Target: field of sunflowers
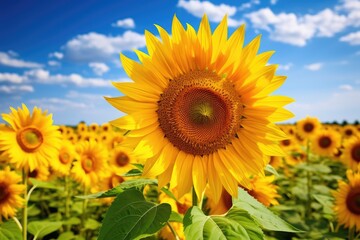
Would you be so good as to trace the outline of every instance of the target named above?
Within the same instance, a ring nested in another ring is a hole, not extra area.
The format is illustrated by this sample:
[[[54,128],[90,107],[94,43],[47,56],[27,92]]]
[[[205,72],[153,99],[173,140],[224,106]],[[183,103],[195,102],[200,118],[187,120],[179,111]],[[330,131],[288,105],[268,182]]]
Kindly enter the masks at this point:
[[[17,108],[10,107],[10,113],[1,113],[5,124],[0,125],[0,240],[54,239],[65,240],[96,239],[102,240],[133,239],[242,239],[246,240],[275,239],[360,239],[360,174],[358,170],[360,159],[360,126],[355,124],[323,124],[315,117],[308,117],[293,124],[275,125],[294,116],[282,107],[294,101],[288,97],[271,95],[287,78],[275,75],[276,65],[266,63],[274,51],[257,54],[261,37],[256,37],[243,48],[245,26],[239,27],[228,40],[227,35],[227,17],[223,18],[212,35],[208,19],[204,14],[197,33],[189,24],[185,29],[174,15],[171,35],[157,25],[161,41],[146,31],[148,54],[137,51],[140,63],[121,54],[122,67],[134,82],[122,82],[113,84],[124,95],[105,99],[125,115],[104,125],[80,123],[76,126],[57,126],[53,124],[52,115],[39,107],[29,110],[25,104]]]
[[[183,226],[179,223],[192,204],[192,196],[190,192],[177,200],[169,190],[159,189],[151,182],[137,182],[146,159],[146,150],[142,153],[135,153],[127,139],[127,132],[107,124],[99,125],[95,123],[88,125],[82,122],[75,126],[52,126],[51,117],[35,107],[33,114],[24,106],[17,111],[13,108],[11,114],[3,114],[4,119],[13,119],[9,122],[13,130],[9,130],[9,126],[1,125],[1,141],[0,208],[1,216],[0,239],[22,239],[23,224],[27,224],[28,239],[96,239],[104,217],[115,197],[101,197],[100,194],[128,182],[143,192],[145,199],[150,202],[170,204],[174,215],[165,227],[146,239],[174,239],[173,230],[180,239],[184,239]],[[360,160],[360,125],[321,124],[316,118],[309,117],[294,124],[280,125],[281,129],[287,134],[288,139],[281,141],[280,145],[285,154],[284,156],[271,156],[264,175],[252,176],[250,180],[250,188],[243,187],[251,196],[302,232],[290,232],[264,231],[265,239],[359,239],[359,222],[356,215],[360,213],[360,174],[356,171]],[[205,191],[202,208],[208,215],[218,215],[225,214],[233,204],[230,194],[223,190],[219,201],[215,202],[211,191]],[[7,135],[14,134],[19,122],[44,121],[41,130],[41,135],[29,127],[17,134],[19,140],[4,142]],[[20,159],[11,157],[21,154],[20,148],[25,147],[30,150],[38,147],[39,141],[43,144],[36,152],[31,152],[33,165],[27,164],[25,155]],[[41,158],[45,156],[52,160],[46,161]]]

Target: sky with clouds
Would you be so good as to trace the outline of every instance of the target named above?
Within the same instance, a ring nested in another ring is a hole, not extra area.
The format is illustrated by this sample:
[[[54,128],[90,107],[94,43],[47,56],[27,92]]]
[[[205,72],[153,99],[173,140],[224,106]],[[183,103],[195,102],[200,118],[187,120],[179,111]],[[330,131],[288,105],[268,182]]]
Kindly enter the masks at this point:
[[[322,121],[349,121],[360,120],[360,0],[330,0],[324,1],[302,0],[256,0],[212,1],[183,0],[171,1],[155,0],[121,1],[117,0],[97,1],[64,0],[58,1],[32,0],[34,1],[0,1],[0,113],[8,113],[10,106],[17,107],[24,103],[31,107],[38,106],[52,113],[56,124],[76,124],[81,121],[103,123],[119,117],[123,114],[104,101],[104,96],[120,96],[119,92],[111,85],[111,81],[130,81],[120,64],[119,52],[136,59],[133,49],[146,51],[144,31],[149,30],[157,35],[155,24],[162,26],[170,33],[172,19],[175,13],[182,23],[189,23],[197,29],[202,16],[206,12],[213,30],[227,13],[230,34],[242,24],[246,24],[246,44],[258,34],[262,35],[260,51],[276,50],[269,62],[279,64],[277,74],[288,76],[287,82],[275,93],[292,97],[296,100],[287,107],[297,115],[289,123],[308,116],[316,116]]]

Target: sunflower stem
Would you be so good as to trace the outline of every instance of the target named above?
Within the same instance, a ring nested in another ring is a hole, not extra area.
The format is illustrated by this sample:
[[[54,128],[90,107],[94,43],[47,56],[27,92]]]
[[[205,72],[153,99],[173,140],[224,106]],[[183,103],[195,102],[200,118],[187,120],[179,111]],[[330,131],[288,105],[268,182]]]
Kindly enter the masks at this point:
[[[68,176],[65,176],[65,192],[66,196],[65,205],[65,216],[66,220],[68,220],[70,216],[70,199],[71,201],[70,197],[69,184],[69,180]],[[70,230],[69,226],[71,225],[65,225],[65,231],[69,231]]]
[[[22,226],[23,240],[27,240],[27,222],[28,214],[27,210],[28,202],[28,172],[27,168],[23,168],[22,171],[23,184],[25,185],[24,198],[24,204],[23,213]]]
[[[355,226],[351,228],[349,228],[348,233],[348,239],[350,240],[354,240],[355,230]]]
[[[176,240],[180,240],[180,239],[176,232],[169,222],[167,222],[167,224],[170,229]]]
[[[198,206],[197,196],[194,186],[192,189],[192,206]]]
[[[307,220],[308,219],[311,217],[311,197],[312,179],[311,172],[309,171],[310,165],[310,142],[311,141],[307,140],[306,155],[306,163],[308,168],[306,172],[307,176],[307,200],[305,216]]]
[[[86,240],[86,234],[85,223],[86,219],[87,207],[88,199],[84,199],[83,202],[82,216],[81,221],[81,233],[83,234],[81,234]],[[84,197],[87,193],[87,188],[88,187],[84,186],[84,191],[83,189],[84,195]]]

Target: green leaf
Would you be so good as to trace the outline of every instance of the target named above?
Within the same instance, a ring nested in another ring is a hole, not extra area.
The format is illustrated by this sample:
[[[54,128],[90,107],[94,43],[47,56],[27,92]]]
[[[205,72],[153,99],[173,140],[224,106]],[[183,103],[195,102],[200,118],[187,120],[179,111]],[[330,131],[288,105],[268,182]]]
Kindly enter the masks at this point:
[[[141,171],[143,171],[144,167],[144,165],[143,164],[133,163],[131,164]]]
[[[63,224],[66,225],[76,225],[81,223],[81,222],[80,218],[76,217],[72,217],[70,218],[65,221],[63,221]]]
[[[8,221],[1,223],[0,221],[0,239],[3,240],[22,240],[22,233],[18,226],[17,225],[13,220],[8,220]]]
[[[172,211],[170,217],[168,221],[171,222],[177,222],[181,223],[183,222],[183,218],[179,213]]]
[[[238,190],[238,199],[233,199],[233,205],[248,212],[253,219],[264,229],[272,231],[293,232],[303,232],[289,224],[273,213],[267,208],[262,204],[252,197],[249,193],[240,187]]]
[[[265,168],[265,172],[266,171],[276,176],[279,176],[278,172],[276,170],[272,165],[268,164],[267,164]]]
[[[28,231],[32,234],[34,235],[34,239],[41,238],[51,233],[60,229],[62,225],[62,222],[58,222],[42,221],[33,221],[28,224]]]
[[[171,205],[164,203],[159,205],[151,202],[146,202],[142,193],[135,189],[128,189],[118,195],[106,213],[102,226],[100,229],[99,240],[118,239],[132,239],[149,236],[160,230],[166,223],[169,219],[171,212]]]
[[[75,196],[82,199],[107,198],[105,197],[114,197],[123,192],[124,190],[132,188],[137,188],[142,187],[146,185],[157,185],[157,183],[158,183],[156,179],[130,179],[111,189],[107,191],[104,191],[93,194],[82,196]]]
[[[126,177],[140,176],[142,175],[142,171],[138,169],[132,169],[126,173],[121,175],[121,176]]]
[[[230,239],[242,239],[246,240],[255,239],[265,239],[262,231],[253,220],[247,212],[239,209],[233,209],[228,212],[225,216],[208,216],[203,213],[197,206],[190,208],[185,215],[184,220],[184,234],[187,239],[204,240],[215,240],[219,239],[223,240]]]
[[[33,185],[37,187],[38,188],[56,189],[63,189],[63,187],[61,187],[51,182],[46,182],[40,181],[34,178],[29,178],[29,180],[32,184]]]
[[[67,232],[65,232],[61,233],[57,239],[58,240],[70,240],[74,239],[75,236],[73,232],[69,231]]]
[[[167,195],[174,200],[177,201],[177,200],[173,193],[168,189],[164,187],[162,187],[161,190]]]
[[[85,230],[86,229],[94,230],[99,229],[99,228],[101,224],[97,221],[93,219],[90,218],[86,220],[85,224],[84,228],[85,226]]]

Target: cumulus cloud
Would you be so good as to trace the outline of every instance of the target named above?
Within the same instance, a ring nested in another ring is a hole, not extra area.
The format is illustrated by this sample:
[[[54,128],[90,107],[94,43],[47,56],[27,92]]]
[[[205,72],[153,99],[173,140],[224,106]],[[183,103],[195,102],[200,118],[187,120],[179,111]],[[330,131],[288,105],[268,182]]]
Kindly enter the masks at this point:
[[[278,70],[282,70],[286,71],[290,70],[290,68],[294,65],[291,63],[287,63],[289,64],[281,65],[281,63],[278,67]]]
[[[356,27],[359,27],[360,25],[360,1],[358,0],[341,0],[340,2],[341,4],[335,7],[336,10],[345,12],[347,15],[348,25]]]
[[[177,6],[184,9],[191,14],[197,17],[201,18],[205,14],[207,14],[209,21],[215,22],[219,22],[223,19],[224,15],[228,15],[228,26],[233,27],[234,27],[238,26],[242,24],[242,21],[239,21],[232,18],[232,16],[234,16],[237,11],[237,7],[224,4],[216,5],[208,1],[196,1],[188,0],[190,1],[183,0],[179,0],[178,4]]]
[[[348,84],[344,84],[344,85],[339,86],[339,89],[347,91],[349,91],[353,90],[353,87],[352,86]]]
[[[124,18],[126,19],[118,20],[116,22],[112,24],[113,27],[128,28],[135,28],[135,23],[133,19],[131,18]]]
[[[144,35],[128,30],[121,35],[115,36],[109,36],[101,34],[95,32],[91,32],[87,34],[79,35],[73,39],[68,41],[63,48],[65,52],[65,56],[73,60],[80,61],[90,62],[95,59],[108,60],[115,54],[118,54],[123,51],[135,49],[140,48],[145,46],[145,39]]]
[[[73,73],[73,74],[66,75],[60,74],[51,75],[50,72],[42,69],[34,69],[36,70],[32,70],[25,72],[25,76],[30,80],[40,83],[45,84],[60,84],[65,85],[69,84],[74,85],[80,87],[108,87],[111,85],[109,80],[98,78],[86,78],[78,74]]]
[[[298,46],[305,46],[310,39],[316,36],[321,37],[331,37],[335,34],[342,31],[347,25],[347,17],[338,14],[330,9],[326,9],[314,15],[307,14],[304,16],[298,16],[293,13],[282,13],[276,14],[269,8],[264,8],[245,15],[251,22],[254,27],[258,29],[262,29],[269,32],[272,40],[286,43]]]
[[[92,68],[93,71],[96,75],[101,76],[105,73],[109,71],[109,67],[104,63],[98,62],[91,62],[90,64],[89,62],[89,67]]]
[[[322,63],[318,62],[320,63],[315,63],[307,65],[305,65],[305,69],[307,69],[311,71],[316,71],[320,70],[323,66],[323,63]]]
[[[52,60],[50,60],[49,62],[48,60],[48,65],[51,66],[59,66],[62,64],[60,62]]]
[[[251,0],[251,1],[241,4],[241,6],[237,9],[241,11],[247,9],[248,9],[254,6],[255,5],[261,4],[260,3],[260,1],[258,0]]]
[[[351,45],[360,45],[360,31],[356,31],[358,32],[354,32],[344,36],[340,38],[340,41],[347,42]]]
[[[43,65],[35,62],[26,61],[16,58],[17,55],[16,55],[9,53],[4,52],[0,52],[0,65],[3,65],[11,67],[22,68],[39,68]]]
[[[34,88],[30,85],[14,85],[6,86],[8,85],[4,85],[0,86],[0,92],[8,94],[16,92],[33,92],[34,90]]]
[[[52,52],[54,53],[50,53],[49,56],[49,57],[56,58],[60,60],[63,59],[64,55],[63,53],[59,52]]]
[[[25,77],[14,73],[0,73],[0,82],[8,82],[12,83],[17,84],[23,83],[26,79],[27,78],[23,78]]]

